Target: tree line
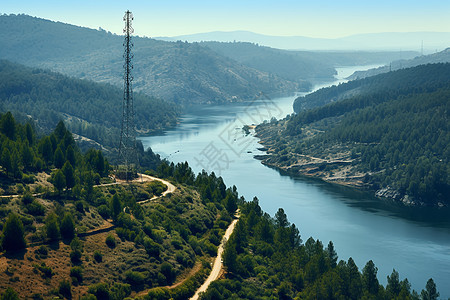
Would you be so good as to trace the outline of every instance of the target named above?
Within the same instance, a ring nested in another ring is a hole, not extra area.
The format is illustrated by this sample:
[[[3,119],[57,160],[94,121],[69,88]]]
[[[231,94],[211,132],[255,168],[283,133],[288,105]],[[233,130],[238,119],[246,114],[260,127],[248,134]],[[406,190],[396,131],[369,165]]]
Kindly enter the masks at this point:
[[[224,279],[218,280],[212,283],[201,299],[304,299],[435,299],[439,296],[434,281],[430,278],[419,295],[415,290],[411,291],[411,286],[407,279],[401,279],[395,268],[387,278],[387,286],[380,284],[377,277],[377,268],[371,259],[360,271],[351,256],[347,261],[340,260],[331,240],[325,248],[322,242],[311,237],[303,243],[299,230],[295,225],[290,223],[284,210],[280,208],[272,218],[260,208],[258,198],[254,199],[241,205],[241,216],[232,235],[226,244],[224,252],[224,262],[227,272]]]

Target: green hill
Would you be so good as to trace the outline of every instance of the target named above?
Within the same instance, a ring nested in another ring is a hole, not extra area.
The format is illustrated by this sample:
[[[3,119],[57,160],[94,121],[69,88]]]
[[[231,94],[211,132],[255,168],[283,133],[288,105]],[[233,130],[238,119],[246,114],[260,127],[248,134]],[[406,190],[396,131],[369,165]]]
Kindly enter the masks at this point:
[[[448,205],[450,190],[450,127],[449,119],[450,77],[450,64],[430,64],[383,74],[321,90],[303,99],[315,104],[328,102],[330,104],[301,112],[284,120],[259,126],[257,131],[266,146],[270,148],[272,155],[264,160],[265,163],[283,168],[293,173],[319,177],[326,180],[356,186],[364,186],[377,191],[377,195],[393,198],[408,203],[439,205]]]
[[[39,69],[35,69],[0,59],[0,112],[12,111],[26,117],[31,117],[39,127],[48,132],[55,127],[59,120],[64,120],[70,130],[79,135],[87,137],[107,146],[117,147],[118,135],[120,131],[123,93],[121,89],[107,84],[101,84],[86,80],[75,79],[56,73]],[[135,118],[138,131],[145,133],[157,131],[175,125],[180,110],[173,104],[138,93],[134,97]]]
[[[220,103],[250,99],[260,92],[268,93],[282,91],[298,91],[298,83],[282,79],[277,76],[247,67],[197,44],[158,41],[148,38],[134,37],[134,86],[136,91],[141,91],[149,95],[181,103]],[[111,34],[103,30],[94,30],[32,17],[25,15],[0,15],[0,38],[3,42],[0,48],[0,58],[36,67],[44,68],[79,78],[108,83],[121,87],[123,70],[123,37]]]

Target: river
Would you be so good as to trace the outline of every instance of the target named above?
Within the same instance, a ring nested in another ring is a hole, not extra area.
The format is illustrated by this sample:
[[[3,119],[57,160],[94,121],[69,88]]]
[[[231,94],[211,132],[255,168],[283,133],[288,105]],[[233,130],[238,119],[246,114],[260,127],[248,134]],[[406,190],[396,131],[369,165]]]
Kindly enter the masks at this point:
[[[251,132],[247,136],[241,128],[246,124],[257,124],[273,117],[278,119],[292,113],[292,104],[296,95],[272,99],[263,96],[256,100],[244,103],[225,105],[195,106],[189,109],[182,117],[179,126],[160,135],[140,138],[145,148],[150,147],[163,158],[176,162],[188,161],[192,168],[197,173],[204,169],[209,172],[213,171],[224,178],[226,185],[236,185],[240,194],[250,201],[256,195],[262,209],[273,216],[280,207],[284,208],[290,222],[295,223],[305,241],[311,236],[322,241],[325,246],[332,240],[340,259],[347,260],[351,256],[361,270],[368,260],[373,260],[378,269],[378,279],[384,286],[387,281],[386,276],[391,274],[393,268],[399,272],[402,281],[406,276],[414,289],[420,293],[429,278],[433,277],[442,298],[450,297],[450,211],[446,209],[428,209],[408,208],[376,199],[370,194],[306,178],[295,178],[263,165],[252,156],[265,153],[258,150],[261,146]],[[344,82],[345,78],[357,70],[366,69],[373,66],[337,68],[338,74],[335,82],[322,84],[316,88]]]

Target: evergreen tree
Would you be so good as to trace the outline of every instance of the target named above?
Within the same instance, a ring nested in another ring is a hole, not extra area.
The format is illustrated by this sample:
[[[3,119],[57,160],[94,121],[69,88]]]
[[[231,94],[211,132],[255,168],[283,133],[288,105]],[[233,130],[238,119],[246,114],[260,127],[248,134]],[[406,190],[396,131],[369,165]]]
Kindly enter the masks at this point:
[[[387,276],[387,281],[386,290],[389,294],[390,298],[394,298],[400,294],[401,288],[399,277],[399,274],[394,268],[392,274]]]
[[[72,216],[70,213],[66,213],[61,221],[60,230],[60,231],[62,238],[67,239],[73,239],[75,235],[75,224]]]
[[[16,139],[15,138],[16,128],[14,117],[13,117],[11,112],[7,112],[7,113],[3,115],[0,121],[0,128],[2,133],[7,137],[12,140]]]
[[[121,213],[122,209],[122,205],[119,197],[116,192],[116,195],[115,193],[112,199],[111,208],[111,210],[113,219],[116,220],[119,214]]]
[[[60,235],[60,231],[58,222],[58,218],[55,213],[51,213],[51,214],[47,216],[45,223],[46,232],[47,236],[50,240],[55,240],[59,239]]]
[[[425,290],[422,290],[421,294],[421,298],[424,300],[433,300],[438,299],[439,295],[440,296],[439,292],[437,292],[436,284],[434,282],[432,278],[430,278],[427,282]]]
[[[29,169],[32,165],[34,161],[34,155],[28,141],[22,145],[21,153],[22,159],[22,163],[25,169]]]
[[[10,213],[3,228],[3,238],[2,245],[4,250],[9,251],[14,251],[26,247],[26,242],[24,236],[24,230],[23,225],[21,221],[17,215],[13,213]]]
[[[377,271],[379,271],[371,259],[370,261],[368,261],[363,269],[362,276],[363,286],[365,290],[374,295],[378,294],[379,284],[377,277]]]
[[[66,156],[66,160],[69,161],[72,166],[72,167],[76,167],[76,158],[74,149],[72,145],[69,145],[67,148],[65,158]]]
[[[65,177],[62,171],[61,170],[57,170],[54,174],[53,177],[52,182],[58,194],[60,194],[66,185],[66,182]]]
[[[2,153],[1,161],[4,168],[8,177],[9,174],[12,170],[12,163],[11,156],[10,152],[8,148],[4,147]]]
[[[275,213],[275,218],[276,224],[280,227],[285,227],[289,226],[289,222],[288,221],[287,216],[285,213],[283,208],[279,208],[276,214]]]
[[[51,140],[49,136],[47,136],[43,138],[39,144],[39,151],[41,154],[44,160],[47,165],[50,165],[53,159],[53,149]]]
[[[327,251],[328,257],[330,261],[330,266],[333,268],[337,266],[337,262],[338,256],[334,248],[333,242],[331,241],[330,241],[327,247]]]
[[[34,143],[34,132],[32,126],[28,122],[25,126],[25,135],[29,145],[32,146]]]
[[[75,186],[76,181],[75,178],[74,170],[72,166],[69,161],[66,161],[63,167],[62,166],[62,171],[64,175],[67,189],[70,189]]]
[[[58,146],[54,154],[54,164],[56,168],[61,168],[63,166],[65,159],[65,158],[60,146]]]

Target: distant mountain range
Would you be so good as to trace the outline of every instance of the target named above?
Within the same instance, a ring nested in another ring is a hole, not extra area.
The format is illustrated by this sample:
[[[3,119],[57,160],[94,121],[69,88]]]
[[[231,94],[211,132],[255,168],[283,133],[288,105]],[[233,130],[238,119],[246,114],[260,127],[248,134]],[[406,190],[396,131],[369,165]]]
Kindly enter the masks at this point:
[[[431,53],[442,50],[450,46],[450,32],[413,32],[397,33],[393,32],[385,33],[360,34],[336,39],[314,38],[299,36],[271,36],[245,31],[234,31],[228,32],[217,31],[213,32],[171,37],[156,37],[156,39],[168,41],[176,41],[178,40],[192,42],[210,41],[229,42],[237,41],[242,42],[249,42],[280,49],[295,50],[346,50],[383,51],[381,50],[396,51],[403,50],[422,51],[422,45],[425,53]]]
[[[252,99],[261,92],[268,94],[280,91],[296,91],[300,89],[298,82],[289,81],[278,76],[246,66],[199,45],[180,42],[165,42],[146,38],[134,37],[134,89],[153,96],[179,103],[220,103]],[[111,34],[103,30],[95,30],[23,15],[0,15],[0,40],[2,41],[0,49],[0,59],[5,59],[30,66],[50,69],[74,77],[108,83],[122,87],[123,73],[123,37]]]

